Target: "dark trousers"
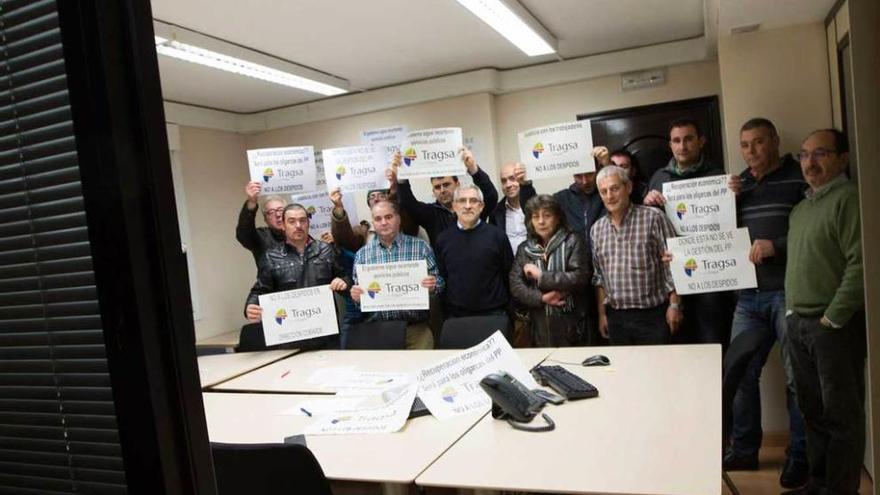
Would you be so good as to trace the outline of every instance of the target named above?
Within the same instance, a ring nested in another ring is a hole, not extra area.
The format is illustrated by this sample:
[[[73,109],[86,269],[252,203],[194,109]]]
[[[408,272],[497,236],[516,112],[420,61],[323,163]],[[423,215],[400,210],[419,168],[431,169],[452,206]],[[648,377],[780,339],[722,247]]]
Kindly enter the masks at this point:
[[[610,345],[655,345],[668,344],[670,340],[670,331],[666,321],[666,304],[652,308],[642,309],[625,309],[615,310],[607,305],[606,310]]]
[[[682,329],[675,335],[674,343],[714,343],[721,344],[725,351],[730,339],[730,332],[736,301],[736,294],[730,290],[723,292],[718,292],[686,295],[681,298],[684,308],[684,320]]]
[[[866,343],[864,313],[857,313],[846,326],[840,329],[827,328],[819,323],[820,317],[805,317],[794,314],[787,317],[787,336],[785,350],[791,360],[798,402],[805,421],[807,441],[807,454],[810,466],[811,489],[822,494],[854,494],[858,492],[865,448],[865,421],[864,402]]]

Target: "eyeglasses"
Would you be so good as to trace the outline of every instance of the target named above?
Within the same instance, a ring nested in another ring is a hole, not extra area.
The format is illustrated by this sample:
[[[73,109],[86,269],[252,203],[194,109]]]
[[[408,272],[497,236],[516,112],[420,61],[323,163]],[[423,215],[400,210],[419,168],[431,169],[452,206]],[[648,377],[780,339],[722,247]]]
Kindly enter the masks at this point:
[[[264,211],[264,215],[269,216],[279,216],[283,213],[284,209],[284,207],[281,207],[273,209]]]
[[[476,198],[458,198],[454,200],[458,204],[463,204],[478,205],[482,203],[483,202]]]
[[[829,150],[822,148],[817,148],[811,152],[807,151],[801,151],[797,154],[797,158],[801,161],[806,161],[811,158],[816,161],[821,160],[833,154],[838,154],[837,150]]]

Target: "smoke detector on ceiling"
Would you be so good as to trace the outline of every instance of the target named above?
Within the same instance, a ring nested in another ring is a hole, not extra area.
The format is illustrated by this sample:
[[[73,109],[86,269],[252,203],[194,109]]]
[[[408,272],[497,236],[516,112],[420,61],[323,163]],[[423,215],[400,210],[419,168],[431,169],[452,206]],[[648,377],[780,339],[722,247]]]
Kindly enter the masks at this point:
[[[759,22],[754,24],[744,25],[732,28],[731,27],[730,34],[733,35],[742,34],[759,30],[761,25]]]

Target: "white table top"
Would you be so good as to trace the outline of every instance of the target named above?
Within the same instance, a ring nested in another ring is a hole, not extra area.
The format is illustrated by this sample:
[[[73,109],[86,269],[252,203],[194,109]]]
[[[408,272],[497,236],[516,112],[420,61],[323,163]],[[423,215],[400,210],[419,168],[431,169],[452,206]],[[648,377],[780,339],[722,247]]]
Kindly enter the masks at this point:
[[[568,493],[685,494],[721,494],[721,349],[719,345],[559,348],[543,364],[552,366],[554,360],[579,363],[590,354],[603,353],[611,359],[610,367],[563,366],[599,388],[599,397],[547,406],[544,410],[557,424],[553,432],[520,432],[488,415],[417,478],[416,484],[428,486],[448,486],[479,489]],[[539,415],[534,424],[544,424]]]
[[[319,383],[310,383],[309,378],[316,370],[337,367],[355,366],[358,371],[390,371],[413,372],[459,351],[455,350],[362,351],[354,350],[323,350],[319,351],[301,353],[213,387],[214,390],[302,393],[335,393],[334,389],[327,388]],[[555,350],[551,348],[514,349],[528,369],[532,367]]]
[[[484,415],[485,411],[458,416],[442,422],[430,415],[409,420],[401,431],[389,434],[333,435],[307,436],[307,445],[317,458],[326,476],[332,479],[409,484],[432,462],[463,435]],[[299,433],[313,419],[304,416],[279,414],[306,400],[325,396],[282,394],[224,393],[203,393],[209,439],[213,442],[236,443],[279,443],[286,437]]]
[[[198,357],[198,362],[201,384],[203,388],[209,387],[229,379],[256,369],[294,354],[298,350],[272,350],[267,351],[212,355]]]

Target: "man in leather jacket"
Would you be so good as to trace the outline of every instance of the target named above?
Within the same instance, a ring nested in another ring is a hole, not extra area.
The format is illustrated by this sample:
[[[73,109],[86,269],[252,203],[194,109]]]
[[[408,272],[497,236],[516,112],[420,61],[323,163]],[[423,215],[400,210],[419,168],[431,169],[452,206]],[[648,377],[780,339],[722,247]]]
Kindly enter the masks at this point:
[[[288,201],[279,196],[267,196],[262,199],[262,210],[267,227],[255,227],[255,220],[258,207],[258,196],[261,190],[261,184],[256,181],[252,181],[247,184],[245,189],[247,198],[240,211],[238,222],[236,226],[236,238],[242,246],[252,252],[256,264],[260,263],[260,259],[265,252],[284,243],[285,237],[281,214]]]

